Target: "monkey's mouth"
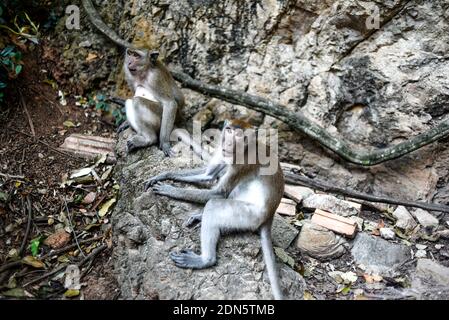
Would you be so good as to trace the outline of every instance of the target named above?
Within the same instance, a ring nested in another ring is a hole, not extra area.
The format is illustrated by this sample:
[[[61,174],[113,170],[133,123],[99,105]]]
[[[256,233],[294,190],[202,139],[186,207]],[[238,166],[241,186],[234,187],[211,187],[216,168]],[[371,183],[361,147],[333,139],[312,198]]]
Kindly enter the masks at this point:
[[[137,71],[137,69],[135,68],[129,68],[128,67],[129,71],[133,73]]]

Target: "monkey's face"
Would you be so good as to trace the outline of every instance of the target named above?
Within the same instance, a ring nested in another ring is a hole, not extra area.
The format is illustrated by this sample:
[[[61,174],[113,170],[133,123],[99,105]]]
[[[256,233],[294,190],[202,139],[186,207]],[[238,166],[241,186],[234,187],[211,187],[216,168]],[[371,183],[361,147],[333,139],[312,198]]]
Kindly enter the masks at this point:
[[[222,139],[221,144],[223,157],[233,161],[238,157],[237,153],[245,153],[247,148],[248,141],[245,137],[244,128],[231,122],[226,122],[223,129],[222,134]]]
[[[146,71],[150,65],[150,62],[151,58],[150,53],[146,50],[139,50],[127,49],[126,51],[125,64],[130,73],[134,75],[140,74]]]

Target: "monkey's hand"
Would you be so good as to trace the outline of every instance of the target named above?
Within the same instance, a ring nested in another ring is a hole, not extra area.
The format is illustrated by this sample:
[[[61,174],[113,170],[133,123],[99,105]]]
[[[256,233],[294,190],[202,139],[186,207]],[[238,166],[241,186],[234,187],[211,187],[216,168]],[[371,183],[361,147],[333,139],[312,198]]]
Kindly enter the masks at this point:
[[[167,196],[173,195],[175,192],[176,188],[170,185],[159,183],[161,182],[159,182],[155,184],[153,188],[153,192],[158,195],[162,195]]]
[[[172,149],[169,142],[165,142],[167,143],[162,143],[160,144],[160,148],[164,153],[166,156],[171,157],[175,156],[176,155],[174,151]]]
[[[144,185],[144,189],[146,192],[150,188],[155,184],[160,181],[166,180],[166,176],[164,174],[160,174],[160,175],[155,176],[147,180]]]

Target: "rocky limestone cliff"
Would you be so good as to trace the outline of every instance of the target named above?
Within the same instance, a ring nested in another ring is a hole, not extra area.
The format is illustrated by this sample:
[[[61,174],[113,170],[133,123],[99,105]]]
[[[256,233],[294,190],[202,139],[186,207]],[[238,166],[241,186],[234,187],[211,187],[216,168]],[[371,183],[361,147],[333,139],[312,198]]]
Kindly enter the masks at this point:
[[[361,148],[379,148],[396,143],[429,129],[445,117],[448,97],[448,29],[449,1],[400,0],[378,1],[335,1],[268,0],[246,1],[239,0],[209,1],[114,0],[110,1],[94,1],[106,22],[128,40],[147,44],[159,50],[170,67],[181,70],[202,81],[234,88],[282,102],[293,111],[302,111],[311,119],[336,135]],[[401,159],[370,168],[360,168],[347,163],[271,117],[262,115],[248,109],[205,97],[189,90],[184,90],[187,102],[185,113],[189,121],[199,110],[209,126],[218,126],[226,116],[248,117],[254,124],[279,128],[281,138],[281,159],[302,165],[310,173],[360,190],[410,199],[430,200],[445,203],[448,197],[447,139],[434,144]],[[62,55],[64,71],[58,74],[60,78],[78,84],[79,91],[86,91],[99,85],[110,92],[125,96],[129,93],[124,82],[121,68],[122,54],[109,40],[95,32],[84,15],[81,30],[66,32],[63,20],[59,25],[55,41],[65,45]],[[366,21],[372,13],[371,6],[374,2],[378,6],[380,17],[379,29],[367,29]],[[85,57],[92,52],[99,57],[87,62]]]

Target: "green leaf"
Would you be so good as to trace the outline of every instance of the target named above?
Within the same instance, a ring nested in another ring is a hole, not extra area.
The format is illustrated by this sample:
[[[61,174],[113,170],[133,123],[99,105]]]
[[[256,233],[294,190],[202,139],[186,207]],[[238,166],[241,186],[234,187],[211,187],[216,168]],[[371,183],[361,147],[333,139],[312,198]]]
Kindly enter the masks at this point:
[[[22,65],[16,65],[15,70],[16,75],[18,75],[22,70]]]
[[[39,249],[40,245],[42,242],[43,237],[39,237],[32,240],[31,239],[30,249],[33,257],[37,256]]]
[[[8,56],[12,51],[13,53],[14,47],[15,46],[6,46],[8,47],[4,48],[0,54],[0,55],[4,57]]]
[[[351,288],[350,287],[346,287],[340,292],[344,295],[346,295],[350,292]]]

